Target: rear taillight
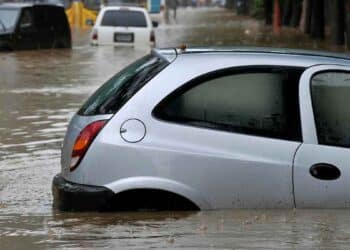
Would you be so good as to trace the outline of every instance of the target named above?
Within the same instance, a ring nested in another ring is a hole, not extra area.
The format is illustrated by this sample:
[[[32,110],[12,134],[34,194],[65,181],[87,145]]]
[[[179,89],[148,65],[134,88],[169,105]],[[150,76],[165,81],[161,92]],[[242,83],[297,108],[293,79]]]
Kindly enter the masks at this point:
[[[98,40],[98,34],[97,30],[94,30],[92,34],[92,40]]]
[[[101,130],[105,124],[106,124],[107,120],[100,120],[92,123],[86,126],[81,132],[77,138],[74,144],[72,154],[71,156],[70,171],[72,171],[77,168],[82,159],[87,151],[89,147],[95,138]]]
[[[155,34],[153,30],[152,30],[150,34],[150,42],[155,43]]]

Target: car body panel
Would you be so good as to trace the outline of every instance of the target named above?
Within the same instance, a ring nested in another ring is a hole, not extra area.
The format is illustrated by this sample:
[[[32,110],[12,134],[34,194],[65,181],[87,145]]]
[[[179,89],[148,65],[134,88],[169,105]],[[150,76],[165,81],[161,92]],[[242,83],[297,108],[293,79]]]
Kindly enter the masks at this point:
[[[275,66],[286,66],[307,68],[322,64],[343,65],[348,69],[350,60],[339,57],[293,54],[281,52],[256,52],[252,51],[234,52],[217,51],[201,52],[189,52],[178,50],[176,59],[132,97],[111,119],[97,136],[77,169],[66,174],[65,178],[72,182],[89,185],[104,186],[116,192],[120,192],[144,187],[165,190],[179,194],[191,200],[202,209],[231,208],[290,208],[295,206],[294,192],[305,192],[307,186],[302,183],[308,179],[299,179],[300,169],[308,160],[308,156],[312,154],[310,144],[315,142],[314,127],[310,125],[312,110],[310,96],[306,93],[304,83],[300,88],[300,105],[304,143],[241,134],[187,126],[159,120],[152,115],[152,111],[164,98],[184,84],[201,75],[218,70],[236,67]],[[140,120],[145,126],[147,135],[138,143],[129,143],[122,139],[120,132],[124,122],[131,119]],[[192,68],[187,65],[197,65]],[[296,167],[293,171],[293,162]],[[327,68],[332,66],[319,66]]]
[[[119,193],[130,190],[141,189],[157,189],[170,192],[175,193],[184,197],[193,202],[198,207],[202,210],[206,210],[211,209],[209,202],[202,196],[192,188],[183,184],[182,184],[170,179],[146,176],[138,176],[136,177],[124,178],[111,183],[104,186],[111,190],[115,193]]]
[[[71,120],[67,129],[65,137],[62,145],[61,156],[61,165],[62,169],[61,173],[63,177],[69,181],[73,181],[79,183],[84,183],[84,173],[79,169],[73,172],[70,172],[70,168],[71,156],[74,143],[77,138],[82,130],[89,124],[96,121],[103,120],[108,120],[113,116],[111,115],[85,116],[80,116],[75,114]]]
[[[71,37],[70,28],[63,7],[61,6],[46,4],[24,4],[14,3],[12,4],[0,4],[0,9],[11,11],[19,11],[15,22],[15,26],[5,32],[0,32],[0,50],[13,50],[36,49],[67,48],[71,48]],[[25,26],[21,26],[21,22],[26,13],[28,22]],[[45,18],[45,22],[41,21]]]
[[[350,163],[350,149],[341,147],[322,145],[318,144],[318,139],[316,131],[315,121],[311,95],[311,80],[314,74],[326,71],[341,71],[350,72],[350,67],[331,65],[324,65],[309,68],[302,76],[300,82],[301,101],[303,108],[301,112],[303,127],[303,132],[304,142],[296,154],[294,165],[294,180],[296,207],[309,208],[321,207],[325,208],[350,207],[350,184],[348,180],[350,179],[350,171],[349,167]],[[314,164],[329,164],[338,168],[342,175],[336,180],[322,180],[314,178],[310,173],[310,169]]]

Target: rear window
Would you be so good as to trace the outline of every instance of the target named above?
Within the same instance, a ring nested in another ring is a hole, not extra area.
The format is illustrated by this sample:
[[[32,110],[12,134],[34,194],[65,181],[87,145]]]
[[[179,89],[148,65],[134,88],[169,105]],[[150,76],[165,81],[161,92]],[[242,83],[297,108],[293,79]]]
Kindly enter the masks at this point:
[[[140,11],[120,10],[110,10],[105,12],[101,22],[101,26],[108,26],[129,27],[147,27],[147,24],[146,19],[144,13]]]
[[[91,96],[79,111],[78,115],[87,115],[114,114],[134,95],[149,81],[169,64],[168,61],[153,54],[149,54],[133,63],[118,73],[109,80]]]
[[[60,7],[46,6],[35,6],[34,9],[34,13],[35,13],[34,17],[36,25],[36,27],[40,30],[47,30],[64,31],[68,31],[69,29],[67,19],[64,12],[64,9]]]

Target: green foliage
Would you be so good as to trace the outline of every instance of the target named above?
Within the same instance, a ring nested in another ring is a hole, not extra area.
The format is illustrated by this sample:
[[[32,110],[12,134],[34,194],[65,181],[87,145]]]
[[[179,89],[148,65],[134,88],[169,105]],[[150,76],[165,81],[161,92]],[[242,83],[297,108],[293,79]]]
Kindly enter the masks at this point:
[[[254,5],[256,9],[263,9],[264,7],[264,0],[254,0]]]
[[[264,18],[264,0],[253,0],[253,8],[251,14],[253,17],[261,19]]]

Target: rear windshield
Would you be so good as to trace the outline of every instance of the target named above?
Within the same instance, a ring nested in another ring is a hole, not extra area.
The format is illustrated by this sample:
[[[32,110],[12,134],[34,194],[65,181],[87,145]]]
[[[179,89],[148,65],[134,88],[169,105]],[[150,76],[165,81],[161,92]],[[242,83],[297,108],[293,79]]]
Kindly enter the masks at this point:
[[[147,27],[147,23],[146,20],[144,13],[140,11],[118,10],[109,10],[105,12],[101,22],[101,26],[109,26],[128,27]]]
[[[63,8],[59,7],[47,6],[35,6],[34,10],[36,27],[41,30],[54,29],[56,32],[61,31],[68,32],[69,30],[67,19]]]
[[[129,99],[149,81],[170,63],[164,59],[152,54],[150,54],[133,63],[118,73],[109,80],[92,95],[78,112],[79,115],[89,115],[112,114],[116,113]]]

